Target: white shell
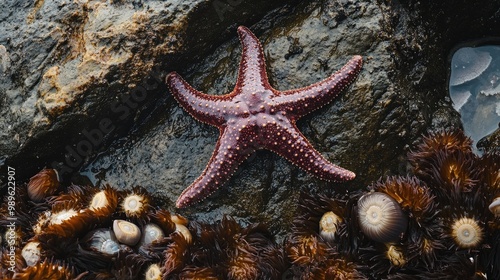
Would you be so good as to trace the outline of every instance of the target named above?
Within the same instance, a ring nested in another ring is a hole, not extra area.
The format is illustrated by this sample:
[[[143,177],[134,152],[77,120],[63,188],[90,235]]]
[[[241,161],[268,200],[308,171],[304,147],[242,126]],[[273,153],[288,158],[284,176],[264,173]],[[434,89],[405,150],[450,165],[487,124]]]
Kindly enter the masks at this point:
[[[39,248],[40,243],[35,241],[31,241],[26,244],[23,248],[21,254],[26,262],[27,266],[33,266],[37,264],[39,262],[40,258],[40,246]]]
[[[137,244],[141,237],[141,232],[139,228],[139,227],[134,224],[124,220],[114,220],[113,223],[113,231],[115,235],[117,240],[121,243],[128,245],[133,246]]]

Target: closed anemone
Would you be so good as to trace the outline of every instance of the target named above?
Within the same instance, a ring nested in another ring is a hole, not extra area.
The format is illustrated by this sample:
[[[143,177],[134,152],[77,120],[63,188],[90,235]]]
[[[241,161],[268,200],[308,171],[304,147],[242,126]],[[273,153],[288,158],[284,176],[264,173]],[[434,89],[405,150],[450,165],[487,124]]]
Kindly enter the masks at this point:
[[[120,249],[120,246],[116,237],[114,233],[109,229],[100,228],[102,229],[97,229],[89,233],[88,236],[87,241],[90,248],[95,251],[101,253],[105,255],[113,255],[117,254]]]
[[[320,236],[324,239],[328,241],[333,241],[335,237],[339,223],[342,222],[342,218],[341,218],[337,215],[331,211],[324,213],[319,222]]]
[[[151,223],[145,225],[142,232],[143,232],[140,242],[141,246],[150,244],[156,241],[163,239],[165,235],[163,231],[158,225]]]
[[[477,222],[473,218],[462,217],[454,222],[451,228],[451,235],[454,241],[459,247],[464,249],[477,247],[482,241],[483,237],[483,233],[481,228]]]
[[[113,223],[113,232],[116,238],[120,243],[132,246],[136,245],[139,240],[140,240],[141,236],[141,232],[138,226],[130,222],[122,220],[114,220]]]
[[[408,218],[399,205],[395,200],[386,194],[377,192],[372,192],[361,197],[358,201],[358,219],[360,227],[363,233],[372,240],[385,243],[390,242],[397,241],[406,230],[408,223]]]
[[[146,270],[144,279],[147,280],[161,280],[162,278],[162,273],[160,268],[158,264],[151,264]]]

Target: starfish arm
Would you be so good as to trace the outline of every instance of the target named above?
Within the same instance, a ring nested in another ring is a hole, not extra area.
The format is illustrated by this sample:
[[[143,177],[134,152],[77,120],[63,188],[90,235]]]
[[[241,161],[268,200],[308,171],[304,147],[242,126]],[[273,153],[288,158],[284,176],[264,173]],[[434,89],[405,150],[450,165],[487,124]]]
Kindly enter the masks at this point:
[[[219,110],[225,105],[229,106],[229,102],[230,96],[227,95],[223,96],[217,96],[205,94],[195,89],[186,82],[180,75],[175,72],[170,72],[166,78],[166,82],[169,89],[173,96],[182,107],[191,115],[196,119],[202,122],[215,126],[223,125],[225,121],[224,116]]]
[[[255,151],[254,147],[247,144],[251,142],[251,138],[255,135],[248,131],[241,131],[236,127],[232,128],[225,128],[221,129],[221,133],[216,145],[214,152],[207,166],[203,172],[190,186],[185,189],[176,201],[176,208],[182,208],[194,203],[201,201],[213,193],[222,185],[227,182],[244,160]]]
[[[262,46],[256,36],[247,28],[241,25],[238,29],[239,38],[242,45],[242,52],[238,76],[235,88],[238,92],[253,92],[265,90],[265,89],[270,87],[266,71],[265,59]]]
[[[354,81],[360,72],[362,65],[362,56],[354,56],[351,60],[338,71],[326,79],[306,87],[298,89],[279,92],[277,92],[277,96],[273,98],[276,109],[284,111],[296,120],[301,117],[327,104],[337,97],[339,93],[340,93]]]
[[[268,140],[266,144],[266,148],[276,153],[285,158],[295,165],[307,172],[323,180],[341,182],[351,180],[355,178],[355,174],[328,161],[317,151],[314,148],[294,124],[285,120],[284,119],[271,127],[266,132]]]

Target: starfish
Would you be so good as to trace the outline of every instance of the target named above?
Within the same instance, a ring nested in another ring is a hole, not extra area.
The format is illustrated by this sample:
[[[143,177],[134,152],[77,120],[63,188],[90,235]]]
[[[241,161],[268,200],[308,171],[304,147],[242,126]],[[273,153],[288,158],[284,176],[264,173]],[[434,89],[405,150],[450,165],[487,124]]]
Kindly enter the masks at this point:
[[[193,88],[175,72],[169,73],[165,79],[171,93],[181,106],[197,120],[218,127],[220,134],[213,154],[202,174],[188,187],[184,190],[176,202],[176,207],[181,208],[200,201],[207,197],[229,180],[241,163],[257,150],[266,149],[276,153],[307,172],[323,180],[340,182],[354,179],[354,173],[329,162],[312,146],[296,126],[296,121],[303,116],[329,103],[342,91],[355,80],[362,67],[362,56],[354,56],[337,72],[324,80],[303,88],[279,92],[270,85],[267,76],[263,49],[258,39],[247,27],[239,26],[238,33],[242,46],[242,53],[236,85],[230,94],[216,96],[203,93]]]

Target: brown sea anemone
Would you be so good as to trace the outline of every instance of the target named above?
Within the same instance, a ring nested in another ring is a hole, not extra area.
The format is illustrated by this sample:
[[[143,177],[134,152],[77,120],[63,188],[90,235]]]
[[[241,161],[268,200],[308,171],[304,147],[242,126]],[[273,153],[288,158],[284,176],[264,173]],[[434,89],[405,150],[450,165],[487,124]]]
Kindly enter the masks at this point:
[[[464,134],[462,130],[455,129],[457,130],[443,130],[434,132],[430,132],[427,136],[424,136],[420,144],[408,156],[411,163],[416,167],[418,167],[420,162],[425,162],[427,158],[432,157],[434,154],[444,150],[452,152],[457,151],[461,151],[466,154],[472,154],[472,140]]]
[[[385,279],[395,271],[398,271],[402,269],[406,269],[408,265],[408,254],[407,249],[405,246],[397,244],[388,244],[390,243],[383,244],[380,243],[376,244],[372,244],[367,247],[360,248],[359,256],[362,263],[368,267],[364,271],[365,273],[375,279]]]
[[[349,262],[339,256],[327,259],[318,266],[313,267],[311,270],[310,277],[306,279],[321,280],[342,280],[346,279],[359,280],[363,280],[368,279],[365,275],[358,270],[358,266],[352,262]]]
[[[185,248],[188,244],[185,238],[179,232],[175,232],[170,236],[174,241],[166,251],[165,277],[175,278],[192,277],[198,279],[203,276],[209,278],[218,274],[224,279],[257,279],[269,279],[276,275],[281,275],[282,272],[277,270],[283,268],[285,264],[279,265],[283,260],[282,256],[270,254],[276,246],[269,233],[262,225],[258,224],[242,227],[233,219],[226,217],[214,225],[198,223],[190,225],[197,234],[189,248],[188,258],[169,258],[175,256],[185,256],[182,252],[188,252]]]
[[[32,177],[31,177],[27,187],[27,192],[30,199],[36,202],[41,202],[47,197],[52,195],[56,192],[60,185],[60,180],[57,171],[54,169],[43,169],[38,173]]]
[[[37,234],[53,233],[63,237],[70,237],[79,236],[86,229],[94,223],[95,221],[91,215],[82,209],[78,203],[69,202],[54,204],[50,212],[47,212],[41,215],[41,220],[37,223],[41,227],[34,232]],[[45,221],[45,224],[41,223],[41,221]]]
[[[152,209],[151,204],[151,197],[144,188],[137,186],[130,190],[122,193],[121,197],[120,210],[124,213],[126,217],[132,221],[136,221],[140,224],[143,224],[147,222],[147,218],[149,213]]]
[[[169,235],[170,233],[174,232],[176,228],[176,224],[173,222],[171,213],[168,211],[163,209],[159,209],[151,212],[150,211],[149,218],[152,222],[160,227],[163,231],[165,235]]]
[[[75,275],[74,271],[66,265],[64,264],[53,263],[52,261],[46,260],[41,262],[40,262],[33,266],[29,266],[15,273],[12,278],[13,280],[32,279],[68,279],[79,280],[83,278],[86,274],[86,273]]]
[[[436,209],[436,204],[434,200],[435,196],[431,192],[425,184],[415,177],[389,177],[384,181],[381,180],[369,188],[386,194],[391,197],[405,210],[411,213],[410,218],[414,218],[419,223],[425,222],[425,221],[434,216]]]
[[[286,251],[288,258],[292,264],[302,266],[306,266],[313,265],[326,259],[332,254],[332,250],[326,243],[322,242],[316,234],[294,234],[288,241],[287,239]]]
[[[408,226],[408,218],[407,214],[403,212],[400,205],[391,197],[385,193],[377,192],[372,192],[362,196],[358,201],[358,219],[359,225],[363,233],[372,240],[385,243],[397,241],[403,236]]]
[[[115,189],[108,185],[105,185],[103,189],[99,190],[94,188],[93,190],[88,193],[91,194],[87,197],[90,197],[89,201],[86,203],[88,211],[92,212],[102,223],[110,219],[113,213],[115,212],[118,205],[118,193]]]
[[[190,250],[189,245],[184,237],[179,232],[174,232],[169,236],[170,243],[164,252],[165,260],[164,269],[163,267],[164,278],[172,275],[178,273],[183,270],[189,258]]]

